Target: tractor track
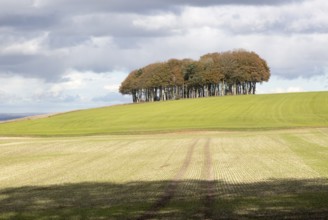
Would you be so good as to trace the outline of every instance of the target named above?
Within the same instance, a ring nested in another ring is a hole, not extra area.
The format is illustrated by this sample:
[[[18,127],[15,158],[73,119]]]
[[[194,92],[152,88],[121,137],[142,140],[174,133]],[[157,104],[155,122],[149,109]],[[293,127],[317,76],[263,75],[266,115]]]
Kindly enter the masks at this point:
[[[179,170],[174,177],[168,184],[165,190],[163,195],[144,213],[136,219],[139,220],[143,220],[148,219],[155,218],[161,208],[165,207],[174,196],[175,195],[178,184],[178,182],[182,179],[189,167],[195,147],[198,141],[199,140],[195,140],[189,147],[188,151],[186,155],[183,163]]]
[[[202,214],[202,219],[213,219],[213,214],[214,206],[213,208],[214,203],[215,191],[215,185],[213,172],[213,168],[211,155],[210,144],[210,139],[206,139],[208,140],[204,146],[204,165],[203,165],[201,177],[204,182],[202,184],[202,188],[204,193],[203,198],[203,206],[202,210],[200,210]]]
[[[215,187],[215,183],[213,175],[213,167],[211,153],[210,144],[211,140],[212,139],[208,138],[204,146],[203,151],[204,157],[204,161],[201,174],[201,179],[200,186],[202,194],[202,198],[201,201],[202,205],[197,212],[194,217],[198,219],[215,219],[213,213],[214,207]]]

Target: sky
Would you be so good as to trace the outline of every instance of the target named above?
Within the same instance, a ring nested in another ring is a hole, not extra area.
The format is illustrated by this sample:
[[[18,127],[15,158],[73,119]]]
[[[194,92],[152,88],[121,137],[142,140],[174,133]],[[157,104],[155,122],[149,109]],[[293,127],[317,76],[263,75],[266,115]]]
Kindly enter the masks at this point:
[[[95,1],[77,0],[0,0],[0,113],[11,113],[30,112],[51,113],[119,104],[131,102],[131,96],[123,96],[118,93],[119,85],[131,71],[154,62],[165,61],[171,58],[189,58],[197,60],[201,55],[212,52],[220,52],[238,49],[244,49],[255,52],[265,59],[271,69],[271,80],[258,86],[258,93],[272,93],[328,90],[328,0],[157,0],[99,0]]]

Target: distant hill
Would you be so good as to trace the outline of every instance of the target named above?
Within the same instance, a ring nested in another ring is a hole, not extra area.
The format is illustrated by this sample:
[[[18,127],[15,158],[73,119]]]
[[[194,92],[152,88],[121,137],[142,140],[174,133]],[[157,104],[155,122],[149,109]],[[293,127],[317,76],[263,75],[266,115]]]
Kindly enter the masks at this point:
[[[205,98],[135,104],[121,105],[77,111],[54,115],[45,118],[20,121],[0,124],[0,135],[39,135],[44,136],[69,135],[129,134],[197,130],[238,130],[251,129],[255,130],[289,128],[314,127],[328,127],[328,92],[309,92],[307,93],[296,93],[238,96],[215,97]]]
[[[38,115],[40,113],[0,113],[0,121],[4,121],[16,119],[22,118],[30,116]]]

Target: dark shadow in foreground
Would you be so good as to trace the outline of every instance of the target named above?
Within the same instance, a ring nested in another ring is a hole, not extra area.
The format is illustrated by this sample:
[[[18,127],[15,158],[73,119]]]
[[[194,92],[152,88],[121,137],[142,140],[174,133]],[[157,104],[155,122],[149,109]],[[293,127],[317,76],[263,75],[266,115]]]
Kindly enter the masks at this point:
[[[84,183],[43,186],[29,186],[18,188],[9,188],[0,190],[0,219],[257,219],[328,219],[328,179],[285,180],[272,180],[265,182],[234,184],[228,182],[191,180],[177,181],[157,181],[131,182],[123,184],[105,183]]]

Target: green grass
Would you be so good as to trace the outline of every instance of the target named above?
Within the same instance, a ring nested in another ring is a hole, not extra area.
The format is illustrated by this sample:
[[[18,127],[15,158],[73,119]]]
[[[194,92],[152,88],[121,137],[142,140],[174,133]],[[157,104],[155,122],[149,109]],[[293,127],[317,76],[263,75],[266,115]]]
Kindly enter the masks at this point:
[[[328,213],[327,203],[328,199],[328,128],[305,128],[299,129],[263,131],[192,132],[179,134],[119,135],[52,138],[0,137],[0,219],[138,219],[213,219],[323,219]]]
[[[256,130],[307,127],[324,127],[328,126],[328,92],[312,92],[310,93],[278,94],[265,95],[204,98],[151,103],[124,105],[85,110],[67,113],[54,116],[48,118],[0,124],[0,135],[42,135],[46,136],[67,135],[121,134],[177,131],[186,130],[235,130],[252,129]]]

